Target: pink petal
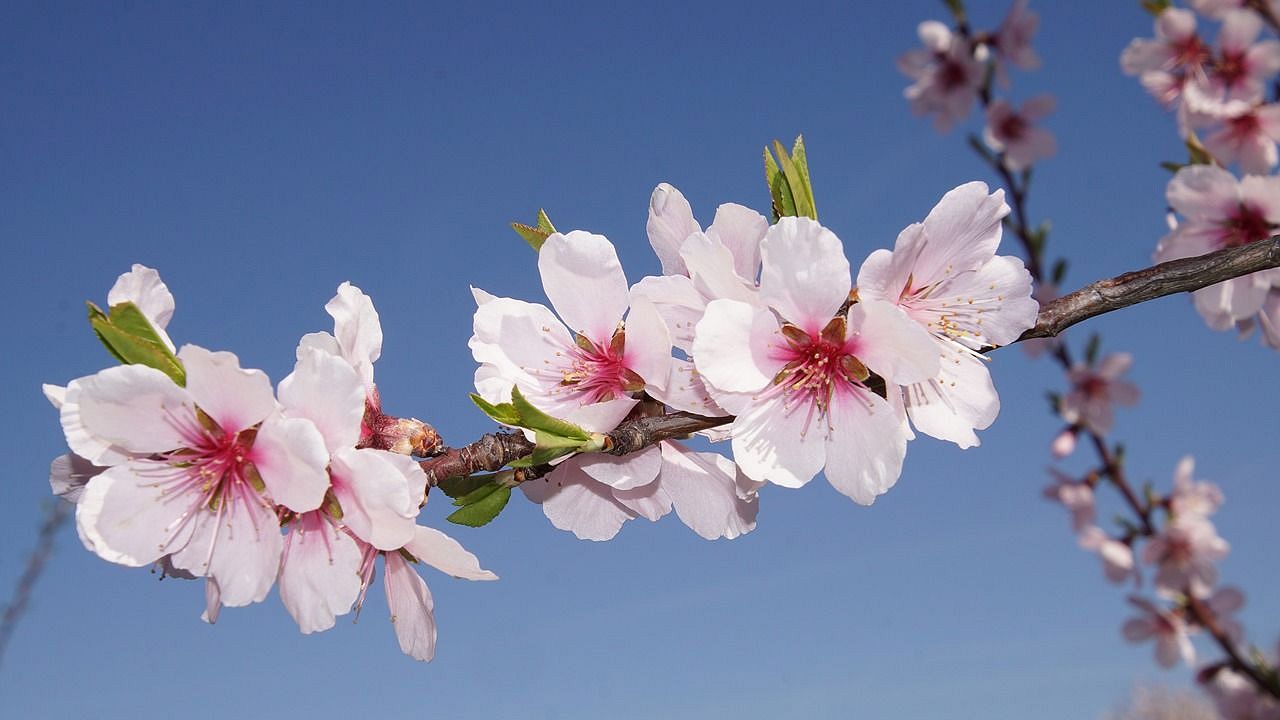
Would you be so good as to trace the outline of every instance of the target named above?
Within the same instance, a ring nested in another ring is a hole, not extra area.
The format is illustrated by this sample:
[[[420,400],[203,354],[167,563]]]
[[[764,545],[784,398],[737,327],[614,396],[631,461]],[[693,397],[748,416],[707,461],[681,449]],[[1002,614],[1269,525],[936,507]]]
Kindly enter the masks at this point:
[[[378,314],[370,298],[359,289],[346,281],[339,286],[336,296],[325,305],[326,310],[335,320],[335,335],[343,357],[354,367],[366,386],[373,385],[373,363],[380,357],[383,335]]]
[[[359,538],[381,550],[398,550],[413,539],[418,507],[407,486],[403,475],[397,465],[386,458],[392,453],[370,449],[344,449],[333,454],[330,470],[333,480],[333,489],[343,511],[342,522]]]
[[[179,351],[178,356],[186,369],[187,377],[186,388],[194,402],[227,433],[234,433],[248,428],[262,421],[275,410],[276,404],[270,380],[261,370],[241,370],[238,358],[231,352],[212,352],[189,343]]]
[[[600,345],[607,345],[629,305],[628,284],[614,247],[604,236],[575,230],[567,235],[556,233],[547,238],[539,253],[538,265],[545,293],[555,310],[568,326]]]
[[[77,455],[96,465],[103,466],[110,466],[125,463],[130,455],[126,450],[90,432],[85,427],[80,412],[79,398],[82,386],[80,380],[72,380],[66,388],[48,385],[44,386],[45,394],[59,410],[59,418],[68,447]],[[181,442],[176,437],[172,441]]]
[[[608,540],[615,536],[624,523],[637,515],[613,499],[611,488],[590,478],[577,467],[575,457],[564,462],[543,479],[523,483],[520,487],[531,501],[542,505],[544,513],[556,528],[571,532],[580,539],[598,541]]]
[[[958,186],[945,194],[925,219],[921,233],[900,237],[894,249],[895,256],[904,250],[909,258],[916,253],[913,267],[914,285],[920,287],[936,283],[956,273],[977,269],[993,257],[1001,239],[1002,221],[1011,209],[1004,201],[1004,191],[999,189],[989,193],[986,183],[975,181]]]
[[[437,632],[433,614],[433,601],[427,585],[412,567],[397,553],[386,553],[384,557],[385,588],[393,626],[401,651],[419,661],[430,661],[434,655]]]
[[[672,344],[684,350],[689,350],[692,345],[695,325],[702,317],[707,301],[694,286],[691,279],[682,275],[652,276],[644,278],[631,288],[631,298],[633,305],[639,302],[651,302],[665,322],[672,336]]]
[[[1229,12],[1224,16],[1218,37],[1218,43],[1223,51],[1243,52],[1258,38],[1262,28],[1262,19],[1252,11],[1242,9]]]
[[[662,457],[660,449],[655,445],[625,456],[617,456],[604,453],[592,453],[579,456],[578,467],[590,477],[617,490],[627,490],[647,485],[653,482],[662,466]]]
[[[877,300],[865,300],[851,307],[848,314],[848,327],[852,336],[849,341],[854,355],[888,381],[899,384],[908,384],[925,381],[937,376],[940,367],[938,345],[932,336],[918,323],[912,320],[899,307]]]
[[[272,499],[296,512],[306,512],[319,508],[330,483],[326,469],[329,459],[329,453],[325,446],[325,439],[310,421],[302,418],[290,418],[274,415],[261,425],[248,456],[258,471]]]
[[[359,572],[363,553],[350,536],[319,516],[318,511],[302,515],[294,522],[286,539],[281,564],[279,582],[281,600],[304,634],[327,630],[334,625],[336,617],[349,611],[359,594],[361,587]]]
[[[120,459],[119,451],[146,454],[174,450],[184,445],[183,436],[175,426],[174,420],[192,420],[194,412],[190,395],[159,370],[140,365],[110,367],[98,373],[72,382],[68,387],[67,400],[61,412],[64,432],[72,450],[96,463]]]
[[[906,423],[885,400],[867,390],[853,393],[836,393],[831,400],[828,422],[830,429],[825,439],[826,451],[825,475],[834,488],[860,504],[868,505],[894,485],[900,474],[908,437]]]
[[[944,357],[938,377],[903,388],[907,411],[916,430],[935,438],[953,442],[963,449],[981,444],[974,430],[988,428],[999,413],[1000,402],[987,368],[981,361],[969,354],[938,343]]]
[[[779,312],[783,318],[815,336],[827,323],[846,300],[851,287],[849,264],[844,254],[842,243],[835,234],[808,218],[784,217],[770,228],[761,244],[762,266],[760,285],[760,299]]]
[[[545,306],[507,298],[497,298],[477,308],[473,320],[473,335],[468,344],[477,362],[493,364],[508,382],[506,397],[486,398],[494,402],[508,402],[510,385],[517,382],[523,387],[541,387],[544,383],[553,386],[561,382],[554,370],[568,365],[567,355],[575,342],[561,321]],[[552,370],[551,377],[543,377],[548,367]]]
[[[221,594],[220,589],[215,579],[211,578],[205,578],[205,590],[206,606],[201,616],[202,621],[212,625],[216,623],[219,617],[223,605],[221,601]]]
[[[1215,221],[1224,217],[1237,201],[1237,183],[1233,176],[1225,170],[1214,165],[1192,165],[1181,169],[1174,176],[1167,187],[1166,198],[1170,206],[1181,215],[1193,220]]]
[[[218,511],[205,508],[196,510],[190,542],[171,555],[174,566],[200,576],[209,576],[216,579],[222,605],[237,607],[264,600],[277,578],[283,545],[277,514],[258,494],[245,484],[225,493]]]
[[[639,401],[628,396],[607,401],[580,406],[565,414],[563,418],[590,432],[598,432],[603,433],[611,431],[629,415]],[[541,408],[550,412],[548,408]]]
[[[885,249],[877,249],[866,258],[860,268],[857,280],[857,285],[860,298],[881,300],[893,303],[897,303],[911,275],[910,263],[904,261],[896,262],[894,253]],[[902,235],[922,232],[922,224],[913,224],[902,231]],[[905,261],[905,254],[901,259]]]
[[[776,394],[771,397],[754,400],[736,419],[732,427],[732,445],[734,460],[746,475],[756,480],[770,482],[787,487],[800,487],[810,481],[824,465],[826,457],[822,430],[824,421],[820,418],[809,422],[807,408],[787,408],[785,395]]]
[[[53,494],[74,504],[79,502],[85,487],[89,480],[103,472],[106,468],[95,465],[87,460],[74,453],[68,453],[58,457],[51,463],[49,480]]]
[[[664,275],[686,275],[686,269],[680,255],[680,249],[690,234],[702,231],[693,216],[691,206],[679,190],[666,183],[661,183],[656,187],[651,196],[648,213],[647,230],[650,243],[661,262]]]
[[[87,484],[76,509],[77,527],[87,548],[109,562],[135,567],[148,565],[168,553],[181,548],[190,540],[193,527],[191,523],[183,523],[179,516],[187,506],[197,500],[187,495],[166,495],[157,481],[173,470],[160,463],[139,461],[134,463],[112,467],[95,477]]]
[[[624,365],[644,379],[648,386],[660,388],[665,385],[671,366],[671,337],[663,318],[652,304],[641,301],[633,304],[627,316],[625,327]]]
[[[325,447],[330,451],[355,446],[360,437],[361,425],[365,409],[366,389],[354,368],[342,358],[317,349],[300,346],[297,350],[297,360],[294,371],[280,382],[278,390],[280,402],[291,417],[300,417],[310,421],[323,437]]]
[[[734,269],[735,260],[730,250],[718,237],[696,232],[687,239],[681,250],[681,256],[687,267],[695,288],[704,297],[710,299],[723,298],[754,302],[754,286],[747,283]]]
[[[173,352],[174,346],[165,330],[174,313],[175,303],[173,296],[155,269],[135,263],[130,271],[119,276],[107,295],[108,307],[127,302],[133,302],[149,321],[167,347]]]
[[[749,282],[754,282],[760,268],[760,243],[767,231],[769,223],[761,214],[749,208],[733,203],[726,203],[718,207],[712,225],[707,229],[707,234],[718,238],[731,252],[733,259],[733,269],[740,278]]]
[[[785,343],[779,333],[777,322],[768,310],[734,300],[714,300],[708,306],[703,318],[699,321],[693,347],[693,357],[698,373],[713,387],[709,389],[713,398],[717,397],[715,390],[742,393],[751,393],[766,387],[786,363],[773,356],[772,349]]]
[[[652,522],[656,521],[671,511],[673,502],[660,482],[653,482],[647,485],[627,490],[615,490],[611,493],[616,501],[638,515]]]
[[[648,391],[656,399],[676,410],[712,417],[723,416],[729,414],[711,398],[706,387],[690,361],[672,358],[668,378],[663,388],[653,388]]]
[[[739,499],[736,479],[737,469],[733,462],[715,453],[697,453],[674,441],[661,442],[662,465],[661,483],[681,521],[701,537],[710,540],[721,538],[733,539],[754,529],[758,500],[754,498],[750,501]]]
[[[406,550],[419,560],[453,577],[471,580],[495,580],[499,578],[490,571],[482,569],[476,556],[463,548],[457,541],[437,529],[416,525],[414,538],[405,546]]]

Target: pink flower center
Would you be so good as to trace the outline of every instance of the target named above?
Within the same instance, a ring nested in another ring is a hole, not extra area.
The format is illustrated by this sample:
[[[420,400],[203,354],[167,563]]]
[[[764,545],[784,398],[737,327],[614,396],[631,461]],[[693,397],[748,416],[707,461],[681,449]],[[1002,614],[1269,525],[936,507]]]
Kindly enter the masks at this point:
[[[1000,122],[995,131],[1001,139],[1007,141],[1016,141],[1020,139],[1025,135],[1028,125],[1025,119],[1019,114],[1015,113],[1011,113]]]
[[[1087,397],[1097,399],[1105,399],[1108,393],[1109,382],[1098,375],[1091,375],[1079,383],[1078,387]]]
[[[804,428],[806,432],[813,418],[827,416],[833,396],[841,392],[855,392],[860,388],[866,390],[864,383],[870,374],[866,367],[853,353],[856,348],[846,340],[846,325],[844,317],[836,317],[816,336],[788,323],[781,328],[787,343],[783,346],[776,346],[774,357],[786,363],[773,380],[773,387],[767,393],[785,393],[788,411],[798,407],[806,407],[808,414]]]
[[[1194,69],[1203,65],[1209,59],[1209,49],[1198,36],[1193,34],[1179,41],[1170,44],[1173,51],[1173,61],[1176,67],[1184,67]]]
[[[569,365],[562,369],[560,385],[577,393],[584,404],[608,401],[643,389],[645,381],[625,364],[624,353],[625,336],[619,331],[608,346],[599,346],[580,335],[577,339],[577,345],[569,351]]]
[[[1260,123],[1256,114],[1252,112],[1227,120],[1227,127],[1229,135],[1236,140],[1244,140],[1256,136],[1260,130]]]
[[[947,91],[955,91],[966,87],[970,84],[970,74],[967,67],[946,54],[940,53],[938,57],[939,66],[937,73],[937,80],[940,87]]]
[[[1248,75],[1248,66],[1243,53],[1235,52],[1224,52],[1215,64],[1213,70],[1214,74],[1226,87],[1231,88],[1240,83]]]
[[[1268,238],[1272,235],[1272,225],[1261,211],[1254,206],[1241,203],[1234,214],[1222,223],[1219,241],[1223,247],[1236,247]]]

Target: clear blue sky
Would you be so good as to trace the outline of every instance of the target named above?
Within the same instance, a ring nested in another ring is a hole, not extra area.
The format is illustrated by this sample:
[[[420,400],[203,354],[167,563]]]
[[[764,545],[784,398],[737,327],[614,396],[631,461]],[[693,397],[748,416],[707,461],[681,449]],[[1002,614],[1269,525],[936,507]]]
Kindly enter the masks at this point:
[[[643,233],[648,192],[661,180],[682,188],[705,223],[721,201],[768,209],[759,156],[764,142],[805,133],[821,219],[844,239],[854,264],[926,213],[944,190],[988,174],[965,147],[963,131],[942,138],[908,111],[893,58],[916,45],[915,24],[942,15],[941,2],[912,3],[782,3],[384,4],[373,10],[333,4],[8,4],[0,13],[0,264],[6,285],[0,452],[7,462],[0,492],[0,598],[18,577],[47,499],[47,462],[64,449],[56,418],[38,390],[107,366],[81,309],[135,261],[158,267],[178,299],[173,338],[232,351],[278,380],[289,371],[299,335],[329,327],[322,305],[347,278],[373,295],[387,335],[377,377],[389,412],[428,419],[459,445],[492,428],[469,404],[471,283],[506,296],[541,299],[533,255],[505,225],[545,206],[558,226],[603,232],[616,243],[632,280],[659,269]],[[439,655],[427,666],[400,656],[378,590],[361,620],[304,638],[276,599],[201,624],[202,587],[106,564],[82,549],[69,528],[0,670],[0,706],[9,717],[230,718],[278,713],[381,718],[1074,718],[1098,716],[1140,681],[1184,683],[1190,673],[1158,671],[1147,647],[1122,642],[1123,592],[1104,583],[1096,558],[1076,549],[1064,512],[1039,498],[1054,430],[1043,393],[1062,384],[1058,370],[1008,349],[992,365],[1005,409],[978,449],[967,451],[924,438],[912,444],[900,484],[870,509],[855,506],[824,483],[765,492],[758,530],[735,542],[705,543],[670,517],[656,525],[634,521],[610,544],[577,542],[520,499],[485,529],[448,528],[503,579],[487,585],[430,576],[440,628]],[[1249,594],[1243,617],[1254,639],[1270,646],[1280,631],[1280,573],[1275,562],[1277,355],[1206,329],[1185,298],[1170,298],[1092,322],[1109,348],[1133,351],[1144,402],[1117,422],[1135,477],[1165,483],[1184,452],[1228,495],[1217,525],[1234,546],[1222,574]],[[1060,156],[1036,171],[1031,214],[1054,221],[1050,247],[1072,257],[1071,286],[1145,265],[1164,227],[1162,160],[1178,157],[1174,125],[1117,66],[1121,48],[1152,25],[1135,1],[1040,2],[1042,73],[1015,75],[1014,97],[1055,92]],[[972,1],[976,25],[995,25],[1008,3]],[[434,503],[423,521],[443,527],[444,503]]]

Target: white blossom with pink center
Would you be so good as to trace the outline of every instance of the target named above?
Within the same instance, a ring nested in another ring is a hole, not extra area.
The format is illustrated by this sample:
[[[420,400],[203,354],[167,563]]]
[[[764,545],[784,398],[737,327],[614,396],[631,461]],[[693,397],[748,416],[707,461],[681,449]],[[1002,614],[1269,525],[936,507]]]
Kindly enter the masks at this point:
[[[1249,7],[1250,0],[1190,0],[1189,4],[1197,12],[1210,18],[1221,20],[1232,11]],[[1280,14],[1280,0],[1267,0],[1267,5],[1271,12]]]
[[[1184,220],[1160,242],[1153,257],[1157,262],[1202,255],[1220,249],[1240,246],[1270,237],[1280,220],[1280,177],[1248,176],[1238,181],[1227,171],[1215,166],[1196,165],[1181,169],[1169,183],[1166,194],[1169,204]],[[1196,308],[1212,329],[1225,330],[1253,317],[1263,310],[1271,287],[1280,285],[1280,270],[1267,270],[1219,283],[1192,293]]]
[[[302,511],[318,508],[327,487],[328,454],[319,431],[307,420],[279,416],[268,378],[261,371],[241,369],[235,355],[187,345],[177,354],[188,374],[185,389],[156,369],[135,365],[110,368],[78,381],[80,427],[100,443],[128,454],[88,483],[77,509],[77,524],[87,546],[104,559],[129,566],[144,566],[167,556],[174,567],[211,579],[222,604],[237,606],[262,600],[276,578],[282,543],[274,502]]]
[[[1225,500],[1219,486],[1209,482],[1194,480],[1194,457],[1186,456],[1180,460],[1175,472],[1173,490],[1169,498],[1169,509],[1172,515],[1179,517],[1195,516],[1204,518],[1214,514]]]
[[[1217,40],[1217,50],[1206,65],[1204,74],[1191,77],[1184,89],[1185,102],[1192,111],[1235,115],[1263,99],[1266,82],[1280,70],[1280,41],[1269,39],[1256,43],[1264,22],[1257,13],[1247,10],[1233,10],[1225,15]]]
[[[1039,306],[1031,296],[1033,282],[1019,258],[995,255],[1001,238],[1002,219],[1010,212],[1001,189],[989,194],[985,183],[971,182],[947,192],[922,223],[910,225],[900,233],[893,251],[876,250],[864,262],[858,274],[858,294],[861,299],[893,303],[932,337],[934,355],[941,359],[933,376],[910,382],[901,378],[906,409],[916,430],[966,448],[980,444],[975,430],[989,427],[999,412],[999,401],[980,349],[1011,343],[1035,322]]]
[[[298,347],[296,369],[279,384],[279,397],[285,416],[309,419],[322,434],[329,457],[329,487],[323,507],[287,514],[288,528],[280,574],[281,599],[305,634],[331,628],[335,618],[350,609],[359,592],[358,572],[362,557],[356,539],[382,550],[397,550],[413,538],[420,504],[425,497],[426,477],[417,462],[407,456],[371,448],[358,449],[366,400],[366,385],[354,367],[342,357],[303,343]]]
[[[1222,165],[1238,164],[1243,173],[1249,175],[1266,175],[1278,163],[1276,142],[1280,140],[1280,105],[1271,104],[1252,106],[1240,113],[1227,116],[1192,114],[1189,120],[1192,126],[1209,128],[1201,140],[1206,150]]]
[[[1113,353],[1106,356],[1095,367],[1078,361],[1066,374],[1073,388],[1062,397],[1059,407],[1060,414],[1067,422],[1078,425],[1100,435],[1108,434],[1114,423],[1114,405],[1132,406],[1138,402],[1141,393],[1134,384],[1121,379],[1132,365],[1132,356],[1127,353]]]
[[[1020,110],[1015,111],[1007,101],[1000,99],[993,101],[988,108],[984,138],[989,147],[1003,154],[1006,165],[1015,172],[1025,170],[1038,160],[1053,156],[1056,152],[1056,140],[1051,132],[1034,124],[1052,112],[1056,105],[1055,99],[1047,94],[1026,101]]]
[[[1155,39],[1135,38],[1122,53],[1121,66],[1125,74],[1139,77],[1144,87],[1164,105],[1171,106],[1180,98],[1188,77],[1201,77],[1211,54],[1210,49],[1196,33],[1196,15],[1188,9],[1166,8],[1155,19]]]
[[[1158,664],[1166,668],[1173,667],[1181,660],[1189,665],[1195,662],[1195,652],[1189,636],[1189,628],[1181,614],[1164,610],[1143,597],[1131,596],[1128,601],[1140,610],[1141,614],[1126,621],[1123,626],[1122,632],[1127,641],[1136,643],[1151,640],[1155,641],[1155,657]]]
[[[538,408],[594,432],[610,432],[636,407],[640,392],[671,403],[666,388],[674,361],[669,331],[658,311],[649,302],[628,300],[627,281],[611,244],[601,236],[577,232],[549,237],[538,255],[545,292],[561,316],[579,331],[575,334],[543,306],[478,293],[471,349],[481,365],[476,374],[476,391],[491,402],[507,402],[514,385]],[[735,537],[753,528],[757,506],[755,497],[740,497],[734,464],[712,453],[694,453],[677,442],[665,442],[624,458],[601,454],[580,455],[561,462],[544,480],[522,486],[528,498],[543,505],[543,511],[556,527],[574,532],[579,538],[597,540],[611,539],[626,520],[642,516],[654,521],[674,508],[684,522],[705,538]]]
[[[1202,597],[1208,595],[1218,579],[1217,563],[1227,556],[1230,549],[1229,543],[1218,535],[1212,523],[1200,516],[1191,515],[1172,518],[1156,536],[1150,539],[1143,549],[1142,562],[1157,566],[1155,581],[1156,588],[1163,593],[1170,595],[1190,593]]]
[[[1048,468],[1054,482],[1044,488],[1043,495],[1046,499],[1059,503],[1070,512],[1073,531],[1079,532],[1092,525],[1096,517],[1096,507],[1095,496],[1092,486],[1088,483],[1065,474],[1055,468]]]
[[[994,45],[1000,56],[1013,65],[1024,70],[1034,70],[1040,67],[1040,58],[1032,47],[1032,40],[1038,28],[1039,18],[1036,13],[1028,9],[1028,0],[1015,0],[995,33]]]
[[[445,533],[423,526],[416,526],[412,538],[401,547],[391,550],[380,550],[365,543],[360,543],[360,561],[356,577],[358,581],[357,607],[362,606],[365,594],[373,579],[376,560],[380,555],[384,562],[384,586],[393,627],[402,652],[420,661],[430,661],[434,657],[437,634],[432,596],[426,583],[412,566],[419,563],[427,564],[452,577],[477,581],[497,580],[496,574],[480,567],[478,559]]]
[[[913,114],[918,116],[935,115],[935,126],[939,132],[948,132],[955,123],[965,119],[969,114],[984,78],[985,66],[976,59],[968,41],[940,22],[929,20],[918,25],[918,36],[925,47],[907,52],[898,58],[897,68],[915,82],[904,90],[904,95],[909,101]]]
[[[897,481],[910,434],[899,401],[900,385],[924,381],[938,374],[938,350],[930,335],[892,304],[868,298],[845,309],[851,291],[849,265],[838,237],[808,218],[786,217],[770,228],[761,246],[762,268],[759,292],[764,307],[732,299],[712,300],[697,327],[692,357],[715,401],[737,416],[731,428],[734,459],[748,477],[789,487],[801,487],[822,469],[833,486],[861,504],[870,504]],[[889,401],[869,387],[873,370],[884,383]]]
[[[1210,678],[1200,680],[1205,691],[1214,701],[1217,711],[1224,720],[1280,720],[1280,702],[1266,692],[1259,689],[1256,683],[1249,677],[1229,667],[1221,667],[1214,672]],[[1273,663],[1274,659],[1268,659],[1268,663]]]
[[[1130,545],[1114,538],[1097,526],[1089,525],[1080,530],[1077,540],[1082,549],[1097,553],[1103,566],[1105,576],[1110,582],[1118,584],[1131,577],[1137,579],[1134,554]]]

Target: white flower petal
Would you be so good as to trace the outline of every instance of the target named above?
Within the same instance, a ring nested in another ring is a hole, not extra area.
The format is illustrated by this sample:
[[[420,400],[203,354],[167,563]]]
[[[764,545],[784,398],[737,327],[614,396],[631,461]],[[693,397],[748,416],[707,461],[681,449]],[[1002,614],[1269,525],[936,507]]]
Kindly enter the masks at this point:
[[[658,388],[665,386],[672,362],[671,352],[672,344],[670,334],[662,317],[652,304],[641,301],[633,304],[626,318],[623,364],[643,378],[648,386]]]
[[[400,469],[385,457],[391,453],[370,449],[344,449],[333,454],[330,467],[333,489],[343,512],[342,522],[359,538],[381,550],[397,550],[412,540],[418,511],[417,503],[411,495]]]
[[[335,336],[343,356],[357,371],[366,387],[373,385],[373,364],[380,357],[383,335],[378,314],[370,298],[357,287],[346,281],[339,286],[336,296],[325,305],[326,310],[335,320]]]
[[[660,481],[681,521],[701,537],[710,540],[721,538],[733,539],[754,529],[758,502],[755,497],[748,501],[739,498],[736,478],[737,469],[733,462],[718,454],[693,452],[678,442],[668,441],[661,443],[663,461]]]
[[[609,487],[590,478],[577,467],[577,457],[563,462],[545,478],[524,483],[520,487],[531,501],[541,504],[545,515],[556,528],[571,532],[580,539],[598,541],[608,540],[614,537],[626,521],[637,515],[615,500]]]
[[[232,353],[223,351],[213,352],[188,343],[179,351],[178,356],[185,368],[187,376],[186,389],[197,405],[227,433],[235,433],[248,428],[262,421],[275,410],[276,404],[270,380],[263,371],[241,369],[238,358]]]
[[[122,452],[145,454],[174,450],[184,445],[184,439],[175,422],[195,422],[191,396],[160,371],[141,365],[127,365],[108,368],[94,375],[73,381],[68,387],[67,400],[61,411],[63,429],[71,450],[97,464],[121,461]]]
[[[716,237],[729,249],[733,257],[733,267],[737,275],[743,280],[754,283],[760,268],[760,244],[770,225],[763,215],[747,207],[732,203],[719,205],[712,223],[706,233]]]
[[[588,476],[617,490],[627,490],[650,484],[656,479],[662,466],[661,450],[655,445],[625,456],[617,456],[604,453],[592,453],[580,455],[578,465]]]
[[[774,348],[784,346],[785,341],[779,333],[776,319],[765,309],[735,300],[714,300],[707,306],[707,310],[698,325],[693,347],[693,361],[698,372],[707,383],[710,394],[719,401],[716,390],[740,393],[756,392],[767,386],[786,363],[775,356]]]
[[[651,196],[648,213],[647,230],[650,243],[661,262],[664,275],[686,275],[686,269],[680,255],[680,249],[688,236],[701,230],[693,215],[690,205],[680,191],[665,182],[656,187]]]
[[[932,437],[953,442],[963,449],[981,444],[974,431],[989,427],[998,415],[1000,403],[988,371],[982,362],[967,353],[949,348],[939,341],[938,346],[944,356],[939,374],[934,378],[902,388],[907,410],[915,429]]]
[[[86,486],[77,509],[77,526],[87,548],[109,562],[135,567],[148,565],[167,553],[183,547],[191,537],[193,524],[181,522],[180,514],[199,500],[186,494],[165,494],[157,481],[172,474],[173,470],[162,464],[144,461],[110,468],[91,480]]]
[[[809,418],[809,408],[801,406],[787,408],[785,395],[779,393],[770,397],[753,401],[742,414],[738,415],[732,427],[732,445],[734,460],[744,473],[755,480],[771,482],[786,487],[800,487],[810,481],[824,465],[826,456],[824,445],[825,420],[816,416]]]
[[[455,540],[439,530],[422,526],[416,526],[414,538],[405,546],[406,550],[419,560],[453,577],[471,580],[497,580],[497,576],[490,571],[482,569],[476,556],[464,548]]]
[[[433,601],[427,585],[407,561],[397,553],[386,553],[384,557],[385,586],[392,624],[402,652],[419,661],[430,661],[434,655],[437,632],[433,614]]]
[[[281,600],[304,634],[327,630],[334,625],[336,617],[349,611],[357,598],[361,588],[360,569],[362,554],[355,541],[317,513],[307,513],[295,521],[286,539],[280,568],[279,587]]]
[[[288,418],[274,414],[261,425],[248,456],[260,475],[271,498],[276,502],[296,512],[307,512],[319,508],[329,485],[329,476],[326,469],[329,459],[323,436],[309,420],[302,418]]]
[[[885,400],[867,390],[848,394],[838,393],[832,398],[829,421],[831,429],[826,439],[826,458],[825,475],[834,488],[860,504],[868,505],[894,485],[899,477],[906,450],[907,432],[906,423]]]
[[[604,236],[575,230],[565,235],[557,233],[547,238],[538,255],[538,265],[545,294],[559,315],[571,329],[583,334],[598,345],[607,346],[629,305],[628,284],[614,247]]]
[[[868,367],[892,383],[907,384],[924,381],[937,375],[939,368],[938,347],[933,337],[898,307],[878,300],[867,300],[855,304],[848,312],[848,326],[851,336],[848,342],[849,351]]]
[[[760,299],[779,312],[784,319],[797,325],[812,335],[817,335],[846,300],[851,287],[850,270],[841,242],[835,234],[808,218],[784,217],[769,229],[761,244],[762,266],[760,285]]]

